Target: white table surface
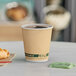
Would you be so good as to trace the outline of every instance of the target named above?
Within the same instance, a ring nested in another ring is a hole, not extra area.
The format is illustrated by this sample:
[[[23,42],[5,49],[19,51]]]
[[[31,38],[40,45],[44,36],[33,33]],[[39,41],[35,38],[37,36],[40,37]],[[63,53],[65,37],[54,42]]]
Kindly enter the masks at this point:
[[[76,76],[76,68],[70,69],[62,69],[48,68],[48,65],[53,62],[71,62],[76,64],[76,43],[71,43],[57,42],[53,42],[51,43],[50,56],[49,61],[44,63],[36,63],[26,62],[25,59],[24,51],[23,46],[23,42],[0,42],[0,47],[3,48],[7,49],[12,53],[16,53],[16,57],[14,58],[13,63],[6,65],[8,66],[0,67],[0,76]]]

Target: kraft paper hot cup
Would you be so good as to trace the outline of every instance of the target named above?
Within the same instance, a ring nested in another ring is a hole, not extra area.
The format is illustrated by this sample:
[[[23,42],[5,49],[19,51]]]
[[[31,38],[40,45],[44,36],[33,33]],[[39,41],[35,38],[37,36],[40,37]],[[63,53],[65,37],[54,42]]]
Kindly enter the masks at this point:
[[[24,45],[25,56],[27,61],[39,62],[43,62],[48,60],[50,46],[52,31],[52,29],[53,27],[49,25],[45,24],[30,24],[32,25],[28,24],[30,25],[23,25],[22,28],[23,37]],[[43,27],[44,26],[48,28],[25,28],[29,26],[36,26],[34,27],[38,26],[42,26]]]

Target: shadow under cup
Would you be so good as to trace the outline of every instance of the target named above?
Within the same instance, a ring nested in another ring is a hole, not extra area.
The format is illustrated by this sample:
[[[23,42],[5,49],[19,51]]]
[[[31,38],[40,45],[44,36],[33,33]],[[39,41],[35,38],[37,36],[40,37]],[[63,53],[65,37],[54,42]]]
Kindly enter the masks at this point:
[[[43,62],[48,60],[50,45],[51,37],[52,33],[52,29],[53,27],[46,24],[30,24],[32,25],[28,24],[30,25],[23,25],[22,27],[23,39],[24,43],[24,47],[26,59],[28,61],[39,62]]]

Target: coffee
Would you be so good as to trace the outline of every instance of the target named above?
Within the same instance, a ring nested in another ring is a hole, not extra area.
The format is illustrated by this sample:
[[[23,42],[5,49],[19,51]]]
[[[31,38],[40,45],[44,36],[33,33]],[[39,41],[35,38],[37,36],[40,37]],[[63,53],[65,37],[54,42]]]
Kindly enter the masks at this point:
[[[27,26],[23,28],[31,28],[36,29],[47,28],[51,26],[39,26],[35,25],[37,26]]]

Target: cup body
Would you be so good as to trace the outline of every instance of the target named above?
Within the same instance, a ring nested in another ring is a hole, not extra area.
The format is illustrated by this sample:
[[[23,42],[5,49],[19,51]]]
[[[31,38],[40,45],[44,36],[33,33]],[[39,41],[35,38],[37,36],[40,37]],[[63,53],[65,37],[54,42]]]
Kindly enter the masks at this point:
[[[53,27],[46,24],[30,24],[32,25],[28,24],[30,25],[23,25],[22,28],[23,37],[24,47],[25,56],[27,61],[39,62],[43,62],[48,60],[49,53],[50,47],[51,37],[52,33],[52,29]],[[29,26],[42,26],[43,28],[25,28]],[[46,28],[43,27],[44,26],[46,26]]]

